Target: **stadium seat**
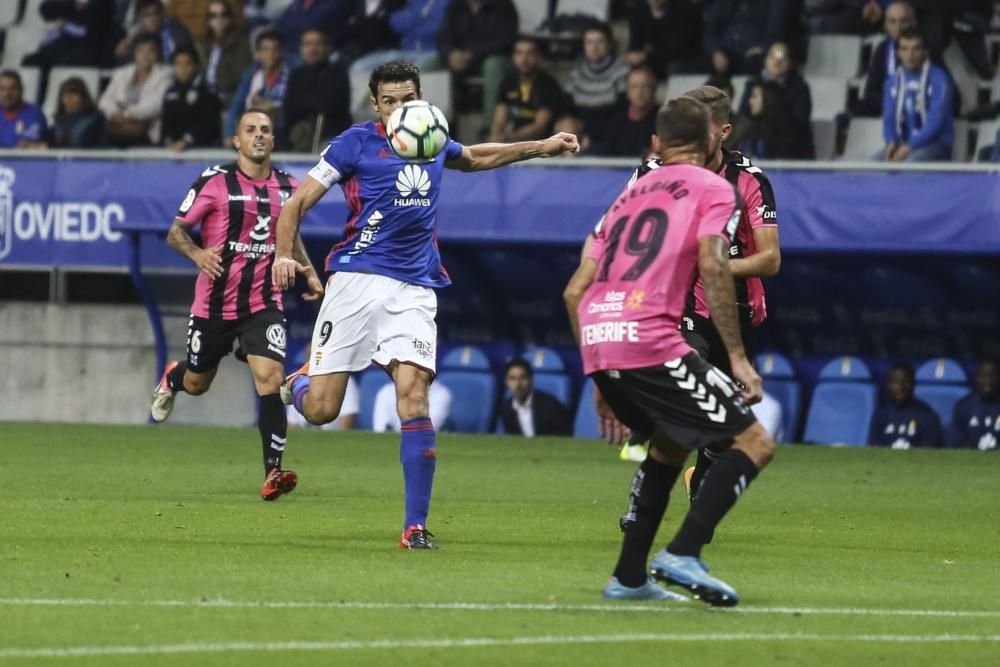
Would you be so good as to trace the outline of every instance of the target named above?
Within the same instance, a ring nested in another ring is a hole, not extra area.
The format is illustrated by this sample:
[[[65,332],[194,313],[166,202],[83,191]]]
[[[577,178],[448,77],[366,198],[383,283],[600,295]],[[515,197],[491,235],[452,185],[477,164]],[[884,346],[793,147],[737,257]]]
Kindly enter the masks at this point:
[[[804,70],[804,75],[810,78],[817,76],[852,78],[857,75],[860,67],[862,40],[861,36],[853,35],[818,34],[810,36],[808,47],[807,59]]]
[[[958,119],[954,119],[954,136],[952,157],[952,161],[961,162],[969,161],[969,153],[970,145],[969,136],[971,125],[969,121]]]
[[[997,133],[1000,129],[1000,121],[993,121],[989,122],[980,123],[978,127],[974,156],[978,159],[979,152],[984,148],[991,145],[996,141]]]
[[[594,405],[593,396],[594,383],[592,379],[588,379],[584,386],[579,399],[574,422],[573,435],[579,438],[591,438],[595,439],[600,437],[598,427],[596,410]]]
[[[555,11],[556,15],[574,15],[579,14],[591,16],[600,21],[607,21],[609,17],[610,2],[607,0],[557,0]],[[538,5],[544,5],[545,3],[534,0]]]
[[[916,372],[916,396],[930,405],[939,416],[945,429],[951,424],[955,403],[969,393],[968,379],[964,370],[956,361],[944,358],[930,360],[921,365]]]
[[[816,76],[809,76],[807,80],[810,90],[812,101],[812,109],[811,120],[833,120],[837,115],[845,110],[847,103],[847,85],[848,81],[846,77]]]
[[[871,373],[862,360],[854,357],[841,357],[830,362],[821,370],[808,413],[803,439],[807,442],[820,444],[842,446],[866,446],[870,422],[877,406],[877,390],[871,379]]]
[[[422,92],[421,97],[437,106],[444,113],[446,118],[451,118],[453,110],[451,76],[450,71],[431,71],[421,73],[421,86]]]
[[[876,152],[885,146],[883,135],[882,120],[874,118],[853,118],[849,126],[844,153],[840,159],[856,161],[869,161]]]
[[[98,99],[100,91],[100,69],[92,67],[65,67],[59,66],[51,69],[42,107],[47,118],[51,119],[55,113],[58,105],[59,86],[66,80],[73,77],[78,77],[83,80],[95,101]]]
[[[363,372],[359,376],[355,376],[358,383],[359,397],[359,412],[357,420],[357,428],[363,430],[371,430],[374,404],[376,395],[383,386],[391,382],[389,377],[381,367],[373,366]]]
[[[16,69],[20,75],[22,82],[24,99],[30,103],[35,103],[39,100],[41,77],[41,72],[39,67],[18,67]]]
[[[6,28],[16,23],[20,18],[23,3],[22,0],[6,0],[0,3],[0,28]]]
[[[517,10],[519,21],[520,31],[526,33],[531,33],[539,31],[542,25],[549,18],[548,6],[548,2],[541,2],[538,0],[512,0]]]
[[[702,74],[696,74],[694,75],[672,75],[668,78],[665,91],[662,100],[664,102],[682,95],[687,92],[704,84],[706,76]]]
[[[735,75],[731,77],[731,81],[733,88],[732,108],[736,111],[750,77],[747,75]]]
[[[560,356],[553,349],[546,347],[528,347],[522,353],[522,357],[529,362],[533,370],[537,373],[556,373],[565,372],[565,365]]]
[[[45,23],[37,25],[25,25],[23,21],[16,26],[6,31],[3,54],[2,67],[18,69],[24,57],[36,51],[45,33]]]
[[[774,353],[757,355],[757,366],[764,383],[765,391],[778,401],[782,409],[782,429],[785,441],[792,442],[797,442],[799,420],[801,409],[801,385],[796,376],[795,369],[787,358],[782,355]]]
[[[831,160],[834,156],[836,145],[836,135],[837,131],[835,122],[831,120],[817,120],[811,122],[812,131],[816,160]]]
[[[521,356],[529,362],[534,372],[534,387],[552,395],[568,408],[572,406],[572,383],[565,370],[565,366],[562,360],[556,352],[550,348],[544,347],[533,347],[523,351]]]
[[[452,391],[453,399],[450,418],[456,432],[483,433],[490,432],[493,418],[497,392],[497,382],[487,357],[482,351],[474,347],[466,346],[452,350],[439,361],[438,380]]]

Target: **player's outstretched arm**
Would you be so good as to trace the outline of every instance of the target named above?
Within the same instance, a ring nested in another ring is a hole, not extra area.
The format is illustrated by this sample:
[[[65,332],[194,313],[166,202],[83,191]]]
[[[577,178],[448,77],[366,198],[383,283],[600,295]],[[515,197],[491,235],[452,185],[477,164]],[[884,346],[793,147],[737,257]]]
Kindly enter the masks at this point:
[[[699,256],[698,267],[704,286],[705,294],[712,320],[724,344],[729,355],[734,378],[743,385],[742,395],[748,404],[757,403],[762,397],[762,380],[750,364],[742,344],[736,304],[736,294],[728,258],[728,244],[722,236],[706,236],[699,239]]]
[[[272,268],[272,282],[281,289],[287,289],[293,285],[298,272],[307,273],[307,268],[296,259],[294,246],[299,234],[299,227],[304,216],[322,197],[328,189],[312,177],[307,175],[300,186],[283,206],[277,223],[275,259]],[[300,254],[305,255],[304,245]]]
[[[514,163],[535,158],[554,157],[567,152],[578,153],[580,149],[576,135],[560,132],[544,140],[509,143],[487,143],[465,146],[461,156],[446,163],[446,167],[468,172],[493,169]]]
[[[781,258],[778,227],[761,227],[753,231],[757,253],[744,257],[730,259],[730,268],[733,276],[737,278],[758,277],[772,277],[778,273],[781,263]]]
[[[167,243],[178,253],[188,258],[197,265],[200,270],[213,279],[220,277],[222,273],[221,253],[222,247],[202,248],[196,244],[190,234],[189,227],[183,220],[175,219],[167,235]]]

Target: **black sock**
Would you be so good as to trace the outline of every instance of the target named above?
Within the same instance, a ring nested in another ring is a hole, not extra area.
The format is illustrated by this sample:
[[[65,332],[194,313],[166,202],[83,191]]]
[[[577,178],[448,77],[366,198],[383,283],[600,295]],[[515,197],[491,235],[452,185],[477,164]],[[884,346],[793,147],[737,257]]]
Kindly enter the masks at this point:
[[[167,381],[169,388],[176,392],[185,392],[184,385],[184,377],[188,367],[187,361],[181,361],[167,374]]]
[[[647,578],[646,565],[650,549],[667,506],[671,489],[680,473],[680,468],[658,462],[647,456],[637,471],[632,481],[629,508],[621,520],[621,527],[624,534],[622,550],[614,575],[622,585],[635,588],[643,585]]]
[[[690,481],[690,498],[695,498],[707,472],[715,462],[721,456],[722,452],[718,452],[706,447],[698,450],[695,468]]]
[[[287,419],[285,407],[278,393],[260,397],[258,429],[261,437],[265,475],[273,468],[280,468],[287,435]]]
[[[666,547],[671,554],[700,557],[701,549],[711,538],[715,528],[756,476],[759,472],[753,461],[738,449],[730,449],[719,456],[704,480],[701,488],[674,540]]]

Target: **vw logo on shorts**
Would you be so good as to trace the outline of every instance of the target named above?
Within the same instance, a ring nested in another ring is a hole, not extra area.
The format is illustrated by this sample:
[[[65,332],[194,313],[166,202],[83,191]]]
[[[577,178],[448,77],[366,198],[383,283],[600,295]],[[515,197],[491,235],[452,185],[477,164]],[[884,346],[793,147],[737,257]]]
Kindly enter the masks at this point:
[[[268,342],[279,348],[284,349],[286,345],[286,335],[285,328],[279,324],[270,324],[266,331],[266,337]]]

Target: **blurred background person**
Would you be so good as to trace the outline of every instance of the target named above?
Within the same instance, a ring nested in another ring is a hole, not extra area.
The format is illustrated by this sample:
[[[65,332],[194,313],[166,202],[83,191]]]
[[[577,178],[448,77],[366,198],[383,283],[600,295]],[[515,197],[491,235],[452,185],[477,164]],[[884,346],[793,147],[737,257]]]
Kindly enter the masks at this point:
[[[423,71],[429,71],[443,69],[444,65],[437,52],[437,35],[441,27],[450,0],[406,0],[404,5],[389,14],[389,26],[399,41],[399,48],[382,49],[362,56],[351,64],[351,72],[369,72],[384,63],[399,59],[414,63]]]
[[[570,72],[565,90],[569,108],[567,113],[582,122],[582,129],[592,143],[599,144],[605,140],[610,119],[621,106],[625,98],[626,80],[630,67],[621,59],[617,57],[611,27],[607,23],[597,22],[584,29],[582,37],[583,54]]]
[[[607,156],[632,157],[650,149],[652,136],[655,132],[655,121],[658,108],[655,97],[656,85],[655,73],[649,66],[641,65],[629,71],[626,81],[626,103],[620,107],[608,122],[604,140],[594,146],[593,152]]]
[[[183,24],[195,42],[200,42],[209,37],[209,14],[214,3],[203,0],[167,0],[165,7],[165,16]],[[240,30],[244,29],[244,0],[219,0],[226,6],[232,21]]]
[[[550,135],[555,121],[562,107],[563,94],[559,83],[541,67],[541,53],[537,41],[532,38],[522,36],[515,41],[513,53],[514,72],[505,78],[500,88],[500,99],[493,117],[490,134],[490,142],[511,142],[541,139]]]
[[[55,148],[92,148],[100,145],[104,127],[104,117],[98,109],[84,81],[76,76],[62,81],[58,93],[58,103],[48,135],[48,146]]]
[[[162,144],[171,150],[180,151],[193,147],[207,147],[218,146],[221,139],[221,107],[219,99],[211,90],[199,68],[198,54],[193,47],[181,47],[174,52],[173,63],[174,82],[165,94],[162,115]]]
[[[352,125],[350,109],[350,83],[346,69],[340,61],[331,62],[329,44],[324,32],[311,28],[302,34],[300,45],[301,64],[294,68],[290,74],[284,108],[285,121],[288,127],[289,147],[295,151],[315,151],[314,140],[318,138],[324,143]]]
[[[927,447],[940,448],[943,444],[941,424],[937,413],[926,403],[914,395],[915,383],[915,375],[913,367],[908,364],[896,363],[890,369],[885,388],[888,399],[875,413],[871,423],[869,440],[871,444],[890,447],[894,449],[906,449]]]
[[[119,63],[128,63],[133,61],[137,40],[142,36],[151,35],[157,37],[160,50],[159,56],[160,62],[170,62],[174,51],[183,46],[193,46],[193,41],[191,35],[183,24],[173,19],[166,18],[161,0],[136,0],[136,22],[124,38],[120,40],[115,48],[115,55]]]
[[[201,60],[205,65],[205,75],[207,83],[218,96],[223,106],[228,106],[243,74],[253,64],[253,56],[245,30],[236,20],[229,3],[224,0],[210,0],[207,4],[205,33],[203,39],[199,40],[198,47]]]
[[[751,86],[749,102],[750,122],[740,148],[741,152],[758,159],[811,159],[813,155],[811,135],[804,131],[795,121],[785,97],[784,89],[776,81],[763,81]]]
[[[264,31],[257,36],[255,47],[255,62],[245,71],[231,100],[224,132],[226,142],[235,133],[237,121],[244,111],[251,108],[261,109],[269,115],[276,128],[275,136],[279,143],[284,143],[284,120],[282,111],[287,91],[290,69],[285,62],[281,35],[274,31]]]
[[[1000,438],[1000,363],[995,360],[984,360],[978,365],[975,377],[975,389],[955,405],[949,443],[953,447],[978,449],[982,451],[997,451]]]
[[[701,71],[707,66],[707,60],[702,52],[701,39],[703,30],[702,15],[697,0],[632,0],[628,8],[628,45],[624,58],[630,66],[648,65],[660,80],[665,79],[668,74]]]
[[[798,126],[798,133],[809,132],[812,109],[811,91],[808,84],[795,67],[788,48],[784,43],[779,42],[772,45],[767,52],[762,70],[748,81],[739,104],[739,112],[746,116],[751,116],[749,101],[750,94],[753,86],[764,81],[773,81],[782,86],[784,99],[791,117]]]
[[[161,49],[158,37],[154,34],[144,34],[133,40],[135,63],[116,68],[107,88],[101,96],[98,105],[105,117],[105,128],[107,141],[117,147],[158,144],[160,136],[160,121],[165,94],[172,81],[172,71],[169,66],[161,64],[159,60]]]
[[[526,437],[547,436],[572,436],[572,417],[567,407],[550,394],[535,389],[533,383],[533,371],[527,360],[516,358],[506,364],[505,383],[510,394],[509,398],[505,398],[500,407],[500,419],[504,433],[512,435],[522,435]]]

